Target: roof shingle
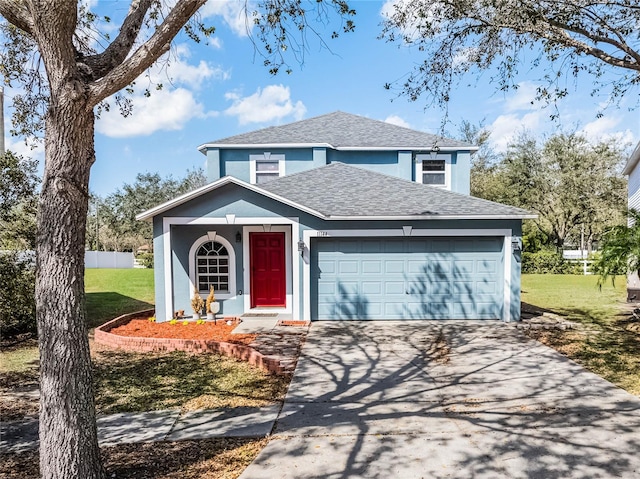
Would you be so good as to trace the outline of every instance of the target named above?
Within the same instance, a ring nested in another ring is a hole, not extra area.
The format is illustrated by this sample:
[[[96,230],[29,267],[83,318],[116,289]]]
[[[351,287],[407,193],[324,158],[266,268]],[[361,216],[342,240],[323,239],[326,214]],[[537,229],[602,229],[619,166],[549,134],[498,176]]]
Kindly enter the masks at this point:
[[[451,217],[511,217],[515,218],[534,217],[531,213],[522,209],[485,200],[402,179],[340,163],[333,163],[326,166],[282,177],[260,185],[260,188],[295,203],[317,211],[328,217],[398,217],[417,216],[426,218]]]
[[[328,144],[335,148],[349,148],[430,149],[434,147],[443,148],[477,149],[468,143],[441,137],[435,135],[348,113],[339,111],[280,126],[274,126],[217,140],[209,143],[216,145],[250,145],[273,144]]]

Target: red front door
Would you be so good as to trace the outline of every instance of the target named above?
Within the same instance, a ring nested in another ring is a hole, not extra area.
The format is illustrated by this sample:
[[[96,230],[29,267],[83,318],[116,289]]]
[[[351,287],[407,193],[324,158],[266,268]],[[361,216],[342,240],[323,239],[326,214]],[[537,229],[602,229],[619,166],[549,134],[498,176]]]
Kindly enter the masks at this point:
[[[285,233],[250,233],[251,291],[251,307],[286,307],[285,241]]]

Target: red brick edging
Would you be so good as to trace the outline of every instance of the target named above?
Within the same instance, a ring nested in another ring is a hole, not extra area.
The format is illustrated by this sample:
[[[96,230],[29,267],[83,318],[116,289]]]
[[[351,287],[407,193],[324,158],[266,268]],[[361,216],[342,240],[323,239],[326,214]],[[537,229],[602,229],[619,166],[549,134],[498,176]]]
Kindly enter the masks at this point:
[[[96,343],[115,348],[138,352],[158,352],[183,351],[193,353],[199,353],[210,352],[224,355],[245,361],[270,373],[277,374],[285,374],[285,369],[277,358],[267,357],[249,346],[239,344],[207,340],[180,339],[166,338],[153,338],[122,336],[110,333],[111,329],[127,323],[134,318],[153,316],[154,309],[122,315],[96,328],[94,339]]]

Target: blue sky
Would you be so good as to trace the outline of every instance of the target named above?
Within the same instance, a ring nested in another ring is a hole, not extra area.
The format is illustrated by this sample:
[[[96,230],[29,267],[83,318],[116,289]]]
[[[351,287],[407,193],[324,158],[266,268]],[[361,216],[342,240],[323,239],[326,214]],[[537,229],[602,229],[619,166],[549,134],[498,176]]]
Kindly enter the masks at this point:
[[[382,87],[385,83],[402,79],[420,59],[419,52],[379,40],[381,13],[389,2],[357,0],[350,2],[357,11],[355,33],[344,34],[335,40],[329,39],[330,30],[324,33],[330,50],[324,49],[311,36],[303,65],[292,62],[293,73],[272,76],[264,66],[246,32],[240,1],[209,0],[202,12],[204,17],[218,29],[209,45],[197,45],[181,36],[174,45],[169,65],[163,72],[156,69],[150,73],[152,80],[163,83],[164,88],[145,99],[139,91],[135,98],[133,115],[122,118],[115,107],[101,117],[96,126],[96,163],[92,169],[90,188],[103,197],[126,183],[132,183],[137,173],[152,172],[180,177],[189,169],[204,167],[205,158],[196,148],[202,143],[276,124],[282,124],[340,110],[421,130],[438,133],[445,112],[435,107],[425,109],[426,98],[413,103]],[[558,123],[549,121],[550,109],[531,103],[540,73],[521,68],[518,91],[502,94],[489,83],[490,74],[463,79],[452,95],[447,131],[456,134],[460,121],[483,122],[493,130],[492,141],[496,149],[503,150],[511,137],[525,128],[540,136],[558,130]],[[558,105],[562,128],[581,130],[594,140],[613,137],[624,143],[635,144],[640,138],[640,112],[628,109],[637,103],[637,95],[623,100],[619,108],[609,107],[601,118],[595,118],[607,96],[591,97],[591,79],[582,76],[570,89],[570,95]],[[128,1],[91,0],[94,11],[117,18],[126,12]],[[26,149],[19,138],[7,139],[7,146],[21,153],[42,158],[42,147],[32,151]],[[7,88],[5,104],[8,123],[12,91]],[[150,81],[142,77],[137,83],[143,89]]]

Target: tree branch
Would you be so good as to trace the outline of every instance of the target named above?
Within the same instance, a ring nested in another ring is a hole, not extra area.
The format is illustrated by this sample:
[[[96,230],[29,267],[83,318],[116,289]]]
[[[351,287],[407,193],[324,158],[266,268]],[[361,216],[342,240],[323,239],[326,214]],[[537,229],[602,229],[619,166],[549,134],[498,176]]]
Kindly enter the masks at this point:
[[[0,15],[5,18],[8,22],[12,24],[29,35],[33,37],[33,18],[23,1],[17,0],[0,0]]]
[[[169,49],[171,41],[179,31],[207,0],[179,0],[162,23],[156,28],[155,33],[128,58],[118,65],[114,67],[99,80],[89,84],[89,105],[93,107],[104,99],[120,90],[133,81],[148,68],[163,54]]]
[[[80,61],[88,66],[91,73],[90,80],[96,80],[102,77],[124,61],[131,50],[139,33],[146,14],[151,6],[152,0],[134,0],[131,4],[129,11],[121,27],[118,35],[108,47],[102,53],[84,57]]]

